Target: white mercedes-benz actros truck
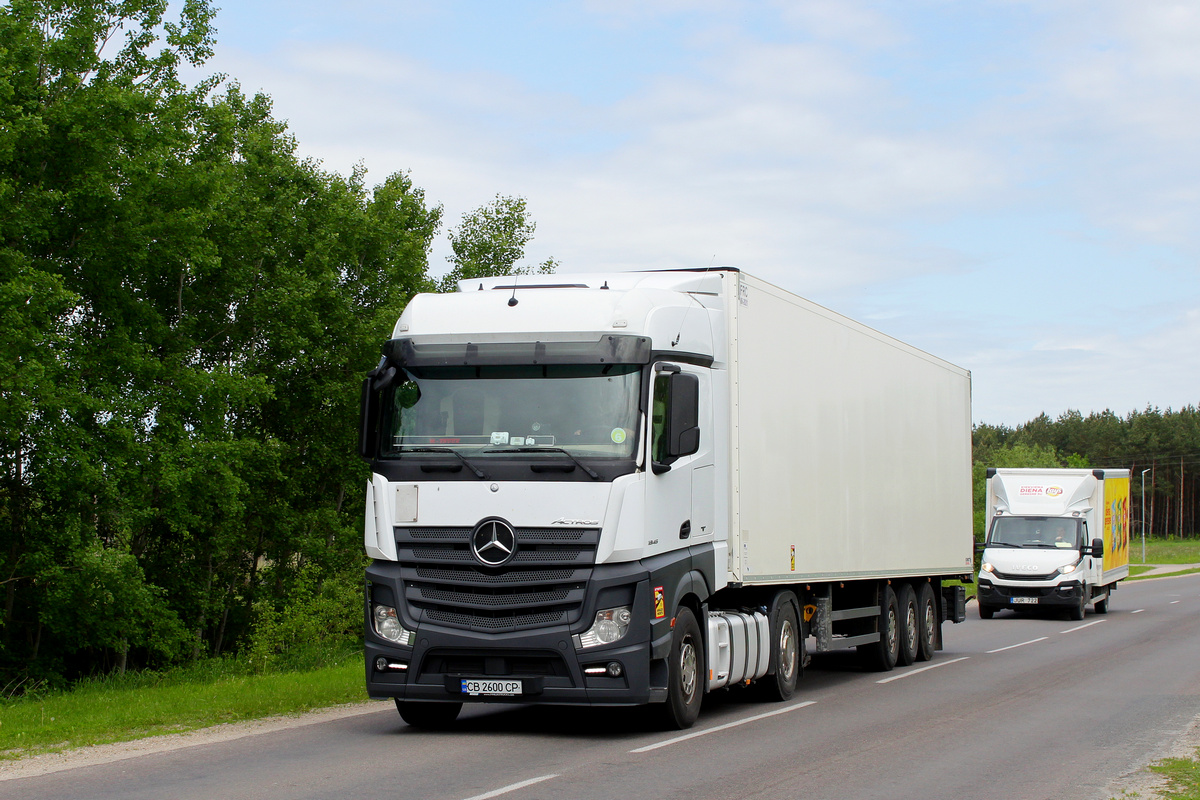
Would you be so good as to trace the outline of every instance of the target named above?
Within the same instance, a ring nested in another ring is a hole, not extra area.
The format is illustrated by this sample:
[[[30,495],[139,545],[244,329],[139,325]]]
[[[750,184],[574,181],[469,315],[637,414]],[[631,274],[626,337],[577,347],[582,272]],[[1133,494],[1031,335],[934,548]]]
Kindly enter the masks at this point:
[[[363,387],[359,450],[373,472],[366,491],[366,681],[371,697],[392,698],[408,723],[435,728],[453,722],[463,703],[541,703],[598,706],[659,705],[668,726],[690,727],[706,692],[745,686],[775,700],[790,698],[812,653],[853,646],[878,671],[930,658],[941,646],[941,623],[964,619],[964,590],[943,581],[972,578],[970,373],[731,267],[699,270],[511,277],[464,281],[456,293],[416,295],[406,307]]]

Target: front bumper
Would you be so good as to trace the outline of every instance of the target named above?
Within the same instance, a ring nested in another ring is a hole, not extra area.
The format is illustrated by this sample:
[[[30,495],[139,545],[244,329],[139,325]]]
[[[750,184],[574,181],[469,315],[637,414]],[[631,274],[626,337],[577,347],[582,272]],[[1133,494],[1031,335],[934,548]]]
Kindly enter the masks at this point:
[[[1029,608],[1049,606],[1064,607],[1078,605],[1083,589],[1082,584],[1076,580],[1056,584],[1034,585],[1026,583],[1004,582],[980,577],[977,582],[977,602],[982,606],[994,608]]]
[[[368,590],[365,660],[367,690],[370,697],[425,701],[627,706],[662,701],[666,698],[666,659],[670,644],[670,625],[652,624],[640,610],[654,607],[649,575],[634,573],[628,565],[610,570],[598,566],[586,589],[587,595],[580,618],[571,624],[499,633],[415,621],[401,600],[397,608],[403,625],[416,633],[412,646],[401,646],[384,640],[375,633],[370,621],[371,596],[393,602],[404,595],[400,566],[378,561],[367,570]],[[613,645],[577,650],[573,636],[589,629],[597,608],[605,607],[612,592],[630,592],[635,619],[627,635]],[[520,681],[521,692],[515,695],[468,694],[463,691],[463,679],[497,682]],[[584,669],[606,667],[614,662],[620,665],[619,676],[586,674]]]

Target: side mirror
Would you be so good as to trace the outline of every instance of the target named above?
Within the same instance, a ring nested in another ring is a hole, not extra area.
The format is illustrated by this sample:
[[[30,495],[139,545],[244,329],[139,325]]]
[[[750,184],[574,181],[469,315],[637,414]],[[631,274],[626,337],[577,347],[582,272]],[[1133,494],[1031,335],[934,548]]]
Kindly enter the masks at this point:
[[[699,408],[699,381],[696,375],[684,373],[673,373],[670,379],[670,415],[668,453],[672,457],[691,455],[699,450],[700,432],[698,421]]]
[[[386,365],[386,359],[381,359],[379,366],[367,374],[362,384],[360,408],[359,456],[368,461],[375,458],[378,452],[378,429],[380,414],[380,403],[381,391],[391,385],[397,374],[396,367]]]
[[[372,378],[368,377],[363,380],[361,395],[360,416],[359,455],[366,460],[372,460],[377,454],[378,437],[377,432],[379,413],[379,393],[371,390]]]
[[[652,402],[654,407],[651,449],[651,468],[656,475],[670,471],[672,463],[680,457],[698,452],[700,441],[699,414],[699,380],[696,375],[684,373],[676,365],[664,365],[655,377]]]
[[[1090,550],[1090,554],[1096,558],[1102,558],[1104,554],[1104,546],[1103,539],[1099,538],[1092,539]]]
[[[985,542],[975,542],[975,553],[980,554],[985,550],[987,546]]]

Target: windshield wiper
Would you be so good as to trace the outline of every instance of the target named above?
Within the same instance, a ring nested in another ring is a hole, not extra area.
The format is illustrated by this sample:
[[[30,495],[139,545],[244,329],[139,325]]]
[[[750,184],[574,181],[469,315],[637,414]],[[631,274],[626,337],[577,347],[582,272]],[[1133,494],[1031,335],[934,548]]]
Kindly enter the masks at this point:
[[[543,446],[534,446],[532,447],[519,447],[496,449],[488,449],[483,452],[492,453],[531,453],[550,452],[561,453],[569,458],[593,479],[599,479],[600,475],[577,458],[567,450],[559,447]]]
[[[472,464],[460,453],[452,448],[440,447],[423,447],[404,450],[401,452],[420,453],[449,453],[454,455],[471,471],[480,479],[486,479],[487,477],[481,470]]]

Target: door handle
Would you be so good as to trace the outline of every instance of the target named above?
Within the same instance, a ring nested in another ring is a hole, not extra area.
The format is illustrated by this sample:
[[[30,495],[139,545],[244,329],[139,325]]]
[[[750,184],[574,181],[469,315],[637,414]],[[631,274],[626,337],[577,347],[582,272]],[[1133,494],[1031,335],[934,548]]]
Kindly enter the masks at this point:
[[[690,520],[686,520],[681,526],[679,533],[679,539],[686,539],[690,537],[691,527]]]

